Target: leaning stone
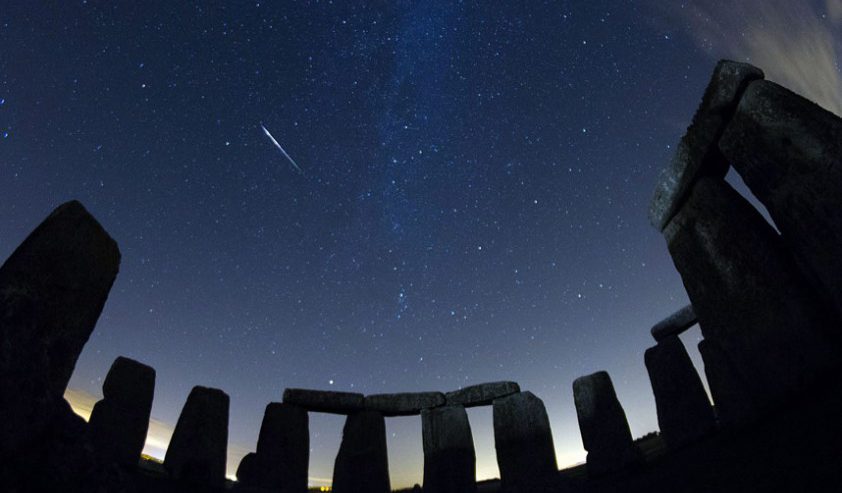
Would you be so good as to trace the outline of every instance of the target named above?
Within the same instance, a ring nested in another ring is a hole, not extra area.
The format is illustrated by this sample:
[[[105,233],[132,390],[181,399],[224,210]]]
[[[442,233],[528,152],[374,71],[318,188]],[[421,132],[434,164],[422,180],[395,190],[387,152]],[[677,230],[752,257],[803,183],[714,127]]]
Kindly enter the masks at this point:
[[[496,454],[501,477],[502,491],[511,492],[554,491],[558,481],[558,471],[549,420],[543,402],[530,392],[520,392],[493,401],[493,420]]]
[[[745,383],[753,401],[765,407],[781,401],[835,366],[838,345],[828,333],[839,325],[834,316],[820,301],[797,267],[790,252],[780,237],[757,211],[722,179],[702,178],[697,182],[684,205],[664,231],[670,253],[698,317],[703,336],[719,345],[734,374],[731,378]]]
[[[728,428],[734,428],[752,421],[754,411],[760,406],[754,400],[750,391],[750,385],[740,379],[740,375],[735,369],[718,343],[712,340],[704,339],[698,345],[698,349],[702,357],[706,377],[714,404],[715,415],[720,426]]]
[[[674,335],[661,340],[656,346],[646,350],[644,356],[656,403],[658,421],[661,434],[667,445],[672,448],[677,448],[695,441],[712,432],[715,428],[715,420],[712,407],[700,379],[684,346],[678,337]]]
[[[496,399],[520,392],[519,385],[515,382],[503,381],[474,385],[454,391],[445,393],[447,406],[460,405],[467,407],[471,407],[489,405]]]
[[[347,414],[359,411],[364,410],[365,406],[365,399],[363,394],[343,392],[289,388],[284,390],[283,398],[283,402],[289,404],[298,406],[308,411],[321,412],[340,414]]]
[[[622,407],[617,398],[611,379],[607,372],[601,371],[593,374],[577,378],[573,383],[574,400],[583,444],[587,454],[587,470],[589,476],[594,477],[618,471],[635,466],[643,461],[639,451],[634,444],[628,423]]]
[[[227,453],[229,401],[229,396],[219,389],[197,386],[192,389],[178,420],[165,455],[164,466],[173,478],[216,487],[224,485],[225,480]]]
[[[118,271],[120,253],[116,243],[78,201],[72,201],[59,206],[23,241],[0,268],[0,417],[0,456],[21,452],[19,447],[39,440],[38,435],[46,426],[56,407],[63,407],[62,397],[83,346],[87,341],[101,312]]]
[[[476,460],[472,433],[465,408],[461,406],[448,406],[431,409],[425,409],[421,412],[424,459],[424,469],[423,488],[426,493],[469,493],[476,492]]]
[[[827,294],[831,303],[842,313],[842,197],[842,118],[772,82],[760,81],[750,84],[720,142],[720,147],[756,197],[763,203],[788,244],[804,265],[820,291]]]
[[[361,411],[348,415],[344,426],[342,441],[335,462],[332,485],[334,493],[390,493],[385,423],[384,417],[379,413],[372,411]]]
[[[670,337],[679,335],[697,323],[697,319],[694,311],[692,305],[687,305],[652,327],[651,334],[657,342]]]
[[[149,366],[121,356],[114,361],[106,377],[103,387],[104,399],[95,404],[89,422],[89,431],[94,447],[100,456],[110,461],[132,468],[137,466],[146,439],[154,393],[155,377],[155,370]]]
[[[269,403],[266,408],[259,435],[256,454],[248,454],[252,457],[246,462],[245,458],[238,469],[237,478],[243,485],[254,486],[275,491],[306,491],[308,482],[309,450],[309,424],[308,413],[301,408],[283,403]]]
[[[762,70],[748,64],[722,60],[716,66],[701,103],[694,116],[692,123],[680,141],[669,166],[662,171],[650,206],[649,215],[650,221],[658,230],[663,230],[673,215],[677,212],[696,180],[701,176],[724,177],[728,169],[728,163],[719,150],[717,144],[739,101],[743,91],[750,81],[764,78]]]
[[[445,397],[443,393],[439,392],[423,392],[419,393],[377,394],[365,397],[365,405],[366,409],[379,412],[385,416],[408,416],[420,414],[423,409],[432,408],[444,405],[445,401]]]

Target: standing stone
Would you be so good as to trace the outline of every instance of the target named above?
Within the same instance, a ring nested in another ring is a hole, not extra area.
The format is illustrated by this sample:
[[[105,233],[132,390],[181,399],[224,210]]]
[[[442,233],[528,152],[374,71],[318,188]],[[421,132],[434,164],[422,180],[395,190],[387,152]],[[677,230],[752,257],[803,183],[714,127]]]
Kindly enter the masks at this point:
[[[634,443],[625,414],[617,398],[611,379],[607,372],[601,371],[593,374],[577,378],[573,383],[574,400],[583,444],[587,452],[587,469],[589,476],[593,477],[619,471],[641,463],[641,455]]]
[[[715,415],[720,426],[727,427],[734,427],[745,423],[751,420],[752,414],[759,406],[754,400],[749,390],[749,384],[739,378],[739,373],[732,366],[719,344],[713,340],[705,339],[698,344],[698,348],[704,363],[706,377],[715,407]]]
[[[503,381],[473,385],[446,393],[446,404],[450,406],[459,405],[469,408],[470,407],[491,405],[495,399],[501,398],[521,391],[517,382]]]
[[[668,167],[664,169],[659,179],[650,207],[649,214],[650,222],[661,231],[679,209],[697,179],[702,176],[724,177],[728,169],[728,161],[721,153],[717,144],[740,99],[745,88],[751,81],[764,78],[762,70],[748,64],[722,60],[716,66],[701,103],[694,116],[692,123],[678,145],[674,156]]]
[[[229,396],[219,389],[196,386],[191,391],[175,427],[170,443],[165,455],[164,466],[173,478],[218,487],[224,485],[225,480],[227,453],[229,402]]]
[[[780,237],[754,208],[724,181],[703,177],[696,184],[686,202],[664,231],[670,253],[694,307],[704,338],[716,343],[722,352],[721,359],[729,364],[713,371],[718,374],[736,373],[731,378],[743,383],[753,402],[765,407],[781,400],[835,365],[837,345],[827,333],[838,325],[832,313],[820,303],[815,293],[805,280]]]
[[[759,81],[750,84],[720,142],[720,147],[753,193],[766,207],[785,239],[816,283],[838,310],[842,312],[842,221],[842,118],[772,82]]]
[[[245,456],[237,472],[237,480],[244,485],[258,487],[273,491],[296,492],[306,492],[308,483],[309,448],[309,419],[306,411],[298,407],[282,403],[271,403],[266,406],[257,445],[257,453]]]
[[[42,441],[38,436],[56,411],[64,406],[62,397],[81,350],[88,339],[101,312],[118,271],[120,252],[115,242],[79,202],[73,201],[59,206],[25,239],[0,268],[0,417],[0,459],[21,453],[20,446],[32,446]]]
[[[712,408],[700,379],[684,346],[678,337],[674,335],[661,340],[656,346],[646,350],[644,357],[655,399],[660,432],[667,445],[673,449],[694,441],[712,432],[715,427],[715,420]]]
[[[95,404],[89,422],[89,432],[94,446],[98,454],[107,460],[129,467],[136,467],[145,443],[153,400],[155,380],[155,369],[133,360],[120,356],[113,363],[106,377],[103,387],[104,398]]]
[[[687,305],[660,322],[653,326],[650,332],[653,337],[657,342],[670,337],[679,335],[697,323],[697,319],[692,305]]]
[[[548,418],[543,402],[530,392],[520,392],[493,401],[493,420],[496,454],[501,477],[502,492],[511,493],[524,493],[536,491],[556,491],[558,480],[558,472],[552,435]]]
[[[424,491],[428,493],[476,493],[476,460],[472,433],[465,408],[461,406],[448,406],[431,409],[425,409],[421,412],[424,459]]]
[[[372,411],[361,411],[349,415],[346,420],[341,445],[335,461],[332,486],[335,493],[389,493],[390,489],[385,424],[382,414]]]

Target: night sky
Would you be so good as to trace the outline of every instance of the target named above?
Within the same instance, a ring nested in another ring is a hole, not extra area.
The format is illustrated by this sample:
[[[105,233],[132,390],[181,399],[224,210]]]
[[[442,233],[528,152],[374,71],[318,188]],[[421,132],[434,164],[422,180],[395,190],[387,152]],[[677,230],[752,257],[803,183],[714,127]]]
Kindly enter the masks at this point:
[[[716,60],[725,57],[756,62],[773,78],[838,110],[841,2],[750,1],[734,12],[711,1],[664,7],[656,2],[605,1],[555,2],[330,1],[190,2],[0,2],[0,259],[4,259],[55,206],[73,198],[81,200],[119,244],[123,262],[103,314],[76,367],[69,395],[76,405],[98,398],[109,365],[120,354],[136,359],[158,370],[149,452],[160,457],[192,385],[220,387],[231,396],[229,473],[244,453],[253,450],[265,404],[279,400],[285,386],[373,393],[454,389],[487,381],[512,379],[544,400],[551,420],[560,467],[585,460],[570,390],[573,378],[602,369],[610,372],[635,437],[657,429],[654,401],[643,361],[653,324],[688,302],[661,235],[647,223],[646,210],[658,175],[695,111]],[[420,417],[387,419],[392,485],[398,487],[422,481]],[[344,420],[340,416],[311,414],[311,484],[329,482]],[[497,477],[490,408],[469,410],[476,445],[478,478]],[[819,43],[830,51],[807,49],[803,68],[778,55]],[[698,329],[682,337],[695,359]],[[265,127],[301,169],[300,173],[260,128]]]

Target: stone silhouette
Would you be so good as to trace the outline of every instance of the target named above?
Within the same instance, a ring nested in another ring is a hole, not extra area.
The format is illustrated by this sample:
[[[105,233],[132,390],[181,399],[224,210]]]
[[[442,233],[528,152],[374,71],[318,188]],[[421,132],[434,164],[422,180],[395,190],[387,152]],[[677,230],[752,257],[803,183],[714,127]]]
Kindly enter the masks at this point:
[[[363,394],[343,392],[290,388],[284,390],[283,398],[283,402],[300,407],[308,411],[321,412],[340,414],[347,414],[357,412],[365,409],[365,398]]]
[[[587,452],[587,467],[588,475],[593,477],[619,471],[639,464],[642,460],[639,452],[634,444],[625,414],[618,400],[611,380],[607,372],[603,371],[577,378],[573,383],[574,400],[583,444]]]
[[[404,416],[417,415],[421,413],[423,409],[432,408],[444,405],[445,401],[445,397],[443,393],[439,392],[421,392],[415,393],[380,394],[370,395],[365,397],[365,409],[378,412],[386,416]]]
[[[95,404],[89,422],[89,430],[92,442],[100,456],[127,467],[136,467],[146,439],[154,393],[155,379],[155,370],[149,366],[121,356],[114,361],[106,377],[103,387],[104,398]]]
[[[461,406],[448,406],[432,409],[424,409],[421,414],[424,457],[424,491],[428,493],[470,493],[476,491],[476,460],[472,433],[465,408]]]
[[[733,368],[725,353],[716,341],[711,339],[704,339],[697,345],[704,363],[706,377],[715,407],[715,413],[718,423],[725,427],[731,427],[748,422],[759,407],[751,393],[749,383],[740,379],[740,373]]]
[[[692,305],[687,305],[652,327],[651,332],[652,336],[657,342],[672,336],[677,336],[697,323],[697,318]]]
[[[385,424],[384,417],[380,413],[365,410],[348,415],[343,431],[342,441],[335,461],[333,477],[333,491],[337,493],[388,493],[390,489]]]
[[[479,384],[446,393],[447,406],[460,405],[467,408],[477,406],[491,405],[495,399],[501,398],[506,396],[520,392],[519,386],[516,382],[504,381]]]
[[[303,492],[307,490],[309,457],[309,417],[305,410],[286,403],[271,403],[266,406],[257,445],[257,451],[244,457],[237,471],[237,479],[242,485],[259,487],[270,491]]]
[[[187,482],[219,487],[224,485],[226,469],[228,432],[229,396],[219,389],[196,386],[191,391],[179,417],[164,459],[164,466],[173,478]]]

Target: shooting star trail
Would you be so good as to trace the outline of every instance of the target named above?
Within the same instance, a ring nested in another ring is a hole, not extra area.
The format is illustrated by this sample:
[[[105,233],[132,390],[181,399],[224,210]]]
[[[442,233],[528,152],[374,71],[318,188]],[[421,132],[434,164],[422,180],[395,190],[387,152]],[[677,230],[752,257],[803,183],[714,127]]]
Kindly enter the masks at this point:
[[[266,128],[266,127],[261,124],[261,127],[264,133],[271,141],[274,145],[292,165],[299,173],[303,174],[303,171],[272,135]]]

